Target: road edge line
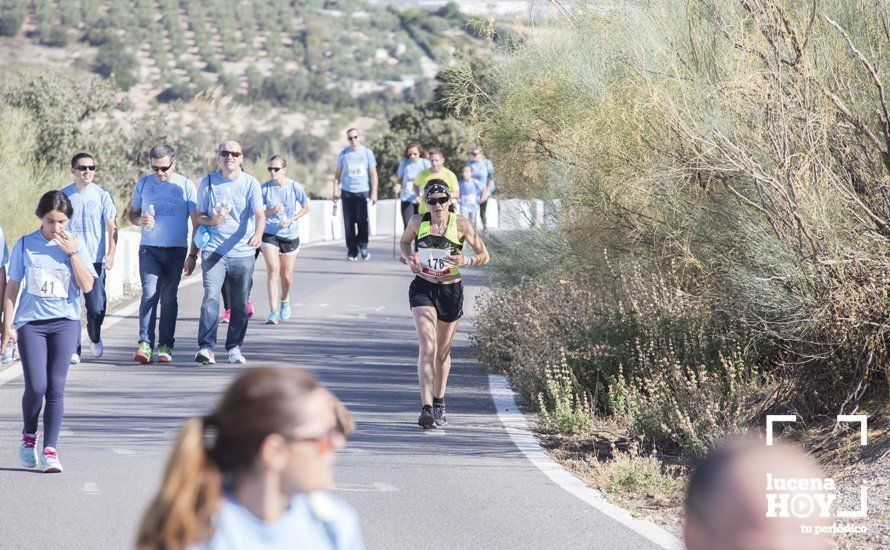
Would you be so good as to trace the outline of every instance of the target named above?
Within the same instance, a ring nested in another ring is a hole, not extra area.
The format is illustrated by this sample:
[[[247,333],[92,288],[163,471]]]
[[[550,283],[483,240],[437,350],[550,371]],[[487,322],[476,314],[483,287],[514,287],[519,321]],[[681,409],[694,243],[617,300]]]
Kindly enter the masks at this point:
[[[601,492],[591,488],[548,456],[529,429],[525,416],[519,409],[516,398],[517,394],[510,388],[507,380],[504,376],[496,374],[488,374],[489,391],[499,419],[505,430],[513,442],[526,458],[552,481],[563,489],[610,518],[620,523],[662,548],[673,550],[682,550],[684,546],[681,540],[663,528],[650,521],[634,518],[630,512],[606,500]]]

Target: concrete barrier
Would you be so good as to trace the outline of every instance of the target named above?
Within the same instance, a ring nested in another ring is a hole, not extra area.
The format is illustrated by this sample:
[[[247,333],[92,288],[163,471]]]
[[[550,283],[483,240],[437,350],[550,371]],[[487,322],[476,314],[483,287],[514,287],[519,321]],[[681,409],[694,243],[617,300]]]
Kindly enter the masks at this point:
[[[488,230],[515,230],[536,227],[554,227],[561,204],[557,201],[507,199],[499,200],[491,198],[487,208]],[[114,268],[107,273],[106,290],[110,301],[123,296],[128,288],[140,288],[138,251],[140,240],[140,229],[128,226],[120,231]],[[343,239],[344,231],[341,203],[335,215],[333,200],[312,200],[309,215],[300,220],[299,236],[303,243],[337,240]],[[370,234],[378,236],[400,235],[403,230],[399,201],[394,199],[380,200],[376,205],[369,205]]]

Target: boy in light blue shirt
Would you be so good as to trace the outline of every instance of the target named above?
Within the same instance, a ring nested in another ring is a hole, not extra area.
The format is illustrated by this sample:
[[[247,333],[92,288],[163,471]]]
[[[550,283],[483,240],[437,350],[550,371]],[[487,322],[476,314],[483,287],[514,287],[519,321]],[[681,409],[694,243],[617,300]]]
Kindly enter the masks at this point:
[[[107,299],[105,289],[105,280],[106,272],[112,269],[116,252],[117,236],[116,218],[117,212],[112,196],[106,190],[94,183],[97,166],[96,160],[90,153],[81,152],[72,157],[71,170],[75,182],[61,190],[68,197],[73,208],[73,214],[68,225],[68,230],[75,234],[79,243],[83,244],[86,254],[84,261],[91,264],[98,275],[91,291],[84,294],[84,303],[86,308],[87,328],[91,351],[94,357],[101,357],[104,351],[104,346],[101,339],[101,329],[106,313]],[[80,363],[82,349],[79,343],[76,352],[72,355],[71,364]]]
[[[474,178],[482,182],[485,186],[481,195],[479,205],[479,214],[483,225],[483,229],[487,229],[487,220],[486,215],[487,203],[490,196],[496,188],[494,168],[492,162],[484,156],[482,149],[478,147],[474,147],[471,151],[471,159],[467,162],[467,166],[471,167]]]
[[[149,151],[152,173],[139,179],[136,184],[129,214],[130,223],[142,227],[139,254],[139,263],[142,292],[139,313],[139,335],[134,360],[143,364],[151,363],[153,359],[158,304],[161,304],[157,358],[159,364],[172,362],[178,307],[178,287],[183,273],[191,275],[195,267],[198,248],[192,244],[192,251],[186,260],[189,243],[189,218],[194,217],[197,206],[197,192],[193,181],[175,172],[176,164],[175,150],[169,144],[156,145]]]
[[[359,144],[361,137],[357,129],[351,127],[346,134],[349,145],[339,153],[333,185],[333,200],[338,200],[342,194],[343,203],[342,208],[347,249],[347,259],[355,262],[360,253],[364,261],[370,259],[368,248],[369,236],[368,199],[375,205],[377,201],[378,179],[376,158],[371,150]]]
[[[277,155],[270,158],[268,168],[272,179],[261,186],[267,223],[263,236],[262,251],[267,268],[270,311],[266,324],[275,325],[291,317],[289,296],[296,256],[299,251],[299,219],[309,213],[309,200],[302,186],[293,180],[286,177],[286,162],[283,156]]]
[[[248,319],[247,303],[251,287],[257,250],[260,246],[265,225],[265,215],[259,181],[241,170],[242,148],[236,141],[226,141],[218,147],[219,170],[203,178],[199,188],[196,224],[209,228],[209,238],[202,250],[202,267],[204,292],[198,334],[199,350],[194,360],[205,365],[215,364],[214,350],[219,322],[220,296],[224,282],[228,286],[231,314],[226,340],[229,363],[247,363],[241,351],[246,334]]]

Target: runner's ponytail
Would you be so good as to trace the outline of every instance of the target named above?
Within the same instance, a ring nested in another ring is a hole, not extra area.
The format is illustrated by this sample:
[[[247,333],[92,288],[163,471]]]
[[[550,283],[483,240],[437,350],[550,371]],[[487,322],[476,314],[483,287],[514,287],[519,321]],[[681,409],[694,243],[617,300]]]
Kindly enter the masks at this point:
[[[184,424],[176,443],[161,488],[145,515],[138,534],[137,548],[171,550],[184,548],[208,540],[212,532],[212,521],[219,507],[222,491],[222,476],[219,468],[208,452],[208,445],[212,446],[216,430],[208,418],[191,418]]]

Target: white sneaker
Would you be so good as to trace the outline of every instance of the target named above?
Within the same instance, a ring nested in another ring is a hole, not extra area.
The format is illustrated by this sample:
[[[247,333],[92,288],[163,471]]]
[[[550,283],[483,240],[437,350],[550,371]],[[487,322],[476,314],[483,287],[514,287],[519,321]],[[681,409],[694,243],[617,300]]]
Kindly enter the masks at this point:
[[[45,447],[41,456],[40,465],[41,470],[46,473],[62,473],[62,466],[58,458],[56,449],[52,447]]]
[[[79,364],[81,362],[81,358],[79,354],[78,353],[74,353],[71,357],[70,364],[75,365]]]
[[[207,348],[201,348],[195,357],[195,361],[204,365],[211,365],[215,364],[215,355],[211,349]]]
[[[90,348],[93,356],[97,358],[103,357],[104,350],[104,346],[101,340],[95,343],[91,342],[90,344]]]
[[[237,363],[244,364],[246,363],[246,359],[241,352],[240,347],[234,347],[228,351],[228,359],[229,363]]]

